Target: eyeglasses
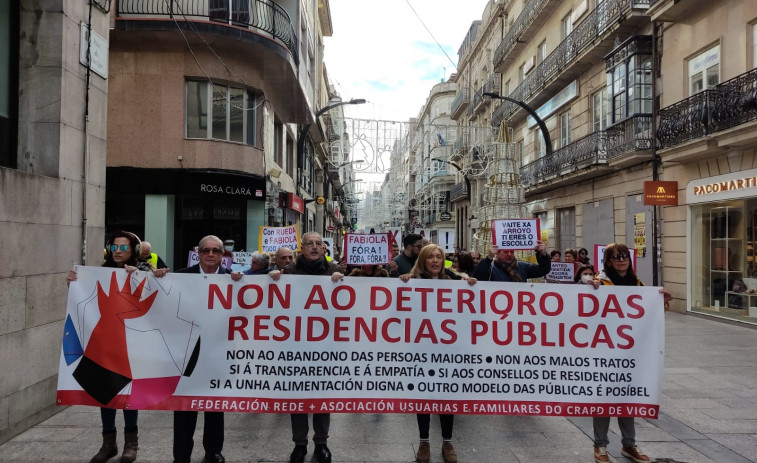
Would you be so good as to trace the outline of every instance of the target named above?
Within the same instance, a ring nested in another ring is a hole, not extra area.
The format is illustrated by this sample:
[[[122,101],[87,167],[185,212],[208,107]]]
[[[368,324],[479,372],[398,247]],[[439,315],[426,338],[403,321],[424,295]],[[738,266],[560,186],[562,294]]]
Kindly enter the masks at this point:
[[[578,253],[581,255],[586,255],[589,253],[585,251],[582,251]]]
[[[301,244],[304,246],[322,246],[324,243],[321,241],[308,241]]]
[[[112,244],[109,246],[110,252],[114,252],[120,249],[122,252],[126,252],[130,249],[130,245],[124,244],[120,245]]]
[[[212,254],[222,254],[223,250],[219,248],[203,248],[199,250],[200,253],[205,255]]]
[[[628,260],[630,259],[630,255],[626,253],[627,254],[616,254],[609,257],[612,259],[618,261]]]

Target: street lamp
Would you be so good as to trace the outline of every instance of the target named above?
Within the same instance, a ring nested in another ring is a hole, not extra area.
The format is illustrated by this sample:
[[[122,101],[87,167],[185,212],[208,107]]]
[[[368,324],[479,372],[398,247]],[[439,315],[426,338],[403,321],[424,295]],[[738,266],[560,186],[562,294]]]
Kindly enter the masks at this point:
[[[552,145],[550,135],[545,123],[544,122],[533,109],[521,101],[517,100],[491,92],[483,92],[481,96],[487,96],[494,98],[508,101],[516,104],[527,111],[532,116],[539,126],[543,135],[546,150],[546,156],[552,156]]]
[[[452,166],[462,173],[466,186],[466,199],[470,204],[471,196],[471,184],[470,180],[467,175],[463,170],[458,164],[451,161],[439,158],[431,158],[431,160],[440,161],[448,164]]]

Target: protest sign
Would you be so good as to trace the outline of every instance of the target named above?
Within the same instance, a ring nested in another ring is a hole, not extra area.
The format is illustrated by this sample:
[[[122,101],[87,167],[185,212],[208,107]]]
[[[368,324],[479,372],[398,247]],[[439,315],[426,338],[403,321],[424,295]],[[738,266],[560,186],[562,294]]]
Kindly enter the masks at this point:
[[[456,238],[455,237],[455,230],[452,228],[439,229],[437,237],[438,242],[437,244],[443,249],[444,253],[454,253],[455,249],[454,247]]]
[[[403,238],[400,227],[390,227],[386,229],[388,230],[387,231],[390,235],[390,245],[392,241],[393,242],[396,242],[401,249],[402,247],[402,242]]]
[[[188,254],[187,267],[193,266],[199,263],[199,256],[198,252],[194,250],[190,250]],[[232,257],[227,256],[223,256],[222,259],[221,265],[226,268],[231,269],[233,265],[233,261]]]
[[[325,254],[327,258],[332,258],[334,255],[333,241],[331,238],[327,238],[323,237],[322,240],[326,249],[326,254]]]
[[[343,257],[343,261],[350,265],[364,265],[368,264],[375,265],[388,263],[391,259],[390,244],[389,233],[373,234],[362,234],[348,233],[344,235]]]
[[[545,277],[546,280],[550,282],[574,282],[575,268],[575,263],[557,262],[551,262],[551,270]]]
[[[259,252],[270,254],[274,253],[281,247],[286,247],[293,250],[300,250],[300,238],[297,224],[285,227],[278,227],[260,226],[259,233]]]
[[[539,219],[496,219],[492,221],[492,237],[493,245],[500,249],[519,250],[532,250],[537,246],[540,236],[539,223]]]
[[[665,328],[662,294],[654,287],[564,285],[479,282],[472,287],[462,281],[415,279],[410,285],[394,278],[353,278],[333,283],[328,276],[283,275],[277,283],[268,276],[248,276],[234,283],[227,275],[169,274],[159,280],[142,271],[128,276],[122,268],[78,267],[78,279],[70,284],[58,381],[57,404],[80,404],[118,408],[286,413],[429,413],[567,416],[641,416],[656,419],[661,396]]]

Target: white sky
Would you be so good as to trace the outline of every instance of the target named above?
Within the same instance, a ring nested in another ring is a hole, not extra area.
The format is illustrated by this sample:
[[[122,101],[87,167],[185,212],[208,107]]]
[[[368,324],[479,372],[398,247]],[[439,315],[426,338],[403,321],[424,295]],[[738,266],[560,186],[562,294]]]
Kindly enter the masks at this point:
[[[487,0],[330,0],[333,35],[325,38],[325,61],[329,77],[342,99],[363,98],[367,100],[366,104],[344,106],[345,116],[353,118],[406,121],[412,117],[416,117],[434,85],[454,73],[458,57],[457,53],[472,22],[481,19]]]

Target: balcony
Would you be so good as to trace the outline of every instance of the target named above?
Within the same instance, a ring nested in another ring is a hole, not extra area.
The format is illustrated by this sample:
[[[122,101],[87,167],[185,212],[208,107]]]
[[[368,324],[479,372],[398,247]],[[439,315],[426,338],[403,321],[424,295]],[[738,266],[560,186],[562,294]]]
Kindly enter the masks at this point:
[[[470,101],[470,88],[466,87],[462,89],[461,88],[453,101],[451,109],[451,118],[456,121],[463,113],[467,108]]]
[[[453,150],[451,151],[455,154],[459,153],[464,155],[467,151],[468,145],[468,133],[462,133],[455,141],[453,145]]]
[[[474,114],[478,114],[487,107],[491,100],[490,98],[484,98],[483,93],[487,92],[500,93],[501,81],[501,73],[494,73],[489,78],[486,84],[485,84],[474,94],[473,103],[472,105]]]
[[[461,200],[467,199],[467,194],[468,194],[466,182],[465,181],[454,184],[450,189],[450,202],[455,202]]]
[[[757,136],[751,123],[748,127],[739,127],[750,122],[757,121],[757,68],[750,71],[660,110],[660,120],[656,135],[662,149],[674,148],[697,139],[710,139],[713,135],[719,145],[732,145],[754,143]],[[745,131],[752,132],[747,134],[739,133]]]
[[[557,187],[603,175],[609,169],[617,169],[650,159],[653,142],[651,135],[651,115],[644,114],[631,117],[603,131],[595,132],[576,141],[563,148],[556,151],[550,157],[543,157],[520,168],[520,182],[527,190],[527,194],[540,193]]]
[[[559,6],[560,1],[552,0],[532,0],[525,5],[521,13],[507,32],[495,51],[493,59],[494,69],[499,72],[504,71],[508,66],[512,64],[511,60],[506,58],[517,55],[516,52],[525,47],[529,41],[541,28],[548,18],[548,15],[541,15],[542,10],[552,11]]]
[[[564,41],[540,64],[533,70],[509,96],[516,100],[526,102],[532,107],[538,107],[568,82],[574,80],[589,68],[591,64],[600,60],[611,51],[616,37],[631,33],[641,24],[649,20],[643,15],[652,0],[605,0],[584,19]],[[510,119],[521,108],[514,103],[502,101],[492,114],[492,126],[498,126],[503,119]]]
[[[226,36],[240,38],[239,30],[250,32],[244,39],[255,41],[261,37],[266,38],[268,47],[272,41],[285,47],[295,64],[299,64],[297,45],[298,39],[289,15],[281,6],[270,0],[118,0],[116,7],[117,20],[122,21],[132,20],[136,22],[147,19],[164,23],[174,31],[177,26],[174,22],[184,23],[193,22],[192,29],[202,32],[214,31],[216,25],[227,29],[215,29],[218,33]]]
[[[659,21],[680,22],[681,20],[698,13],[703,7],[713,3],[709,0],[650,0],[650,5],[648,13],[653,21]]]

